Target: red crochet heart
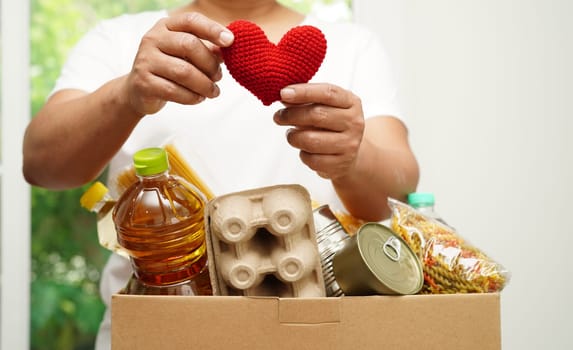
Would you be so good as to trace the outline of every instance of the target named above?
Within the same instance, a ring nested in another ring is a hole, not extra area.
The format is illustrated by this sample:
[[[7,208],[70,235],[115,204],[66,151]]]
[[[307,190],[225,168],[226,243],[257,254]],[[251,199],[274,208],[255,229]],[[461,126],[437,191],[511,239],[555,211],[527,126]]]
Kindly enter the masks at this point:
[[[234,34],[235,38],[234,42],[230,47],[222,48],[223,59],[232,77],[240,84],[252,93],[267,106],[280,99],[280,90],[286,86],[291,84],[308,82],[314,75],[322,63],[326,52],[326,40],[322,32],[313,26],[305,25],[292,28],[285,34],[277,45],[270,42],[261,28],[251,22],[243,20],[239,20],[231,23],[228,27]]]

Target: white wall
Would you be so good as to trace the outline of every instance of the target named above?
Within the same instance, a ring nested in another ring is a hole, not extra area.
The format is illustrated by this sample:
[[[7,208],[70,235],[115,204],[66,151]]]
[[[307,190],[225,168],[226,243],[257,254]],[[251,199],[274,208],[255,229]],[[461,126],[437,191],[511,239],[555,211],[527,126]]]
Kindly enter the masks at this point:
[[[357,19],[378,32],[399,67],[406,114],[410,119],[411,141],[421,166],[422,176],[419,189],[436,192],[438,211],[460,231],[462,235],[512,271],[512,279],[502,294],[502,349],[573,349],[573,260],[570,256],[573,246],[573,32],[573,0],[434,0],[430,1],[400,0],[354,0]]]

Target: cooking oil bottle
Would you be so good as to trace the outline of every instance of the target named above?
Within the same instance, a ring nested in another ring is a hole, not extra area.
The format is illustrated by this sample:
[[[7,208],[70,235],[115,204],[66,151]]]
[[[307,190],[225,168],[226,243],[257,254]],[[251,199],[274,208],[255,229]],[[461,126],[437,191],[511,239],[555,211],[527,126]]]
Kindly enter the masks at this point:
[[[80,203],[83,208],[92,212],[96,213],[98,219],[102,218],[112,211],[115,204],[115,200],[113,198],[110,194],[106,186],[100,182],[96,181],[84,192],[80,199]]]
[[[117,235],[112,216],[113,211],[116,201],[110,194],[108,189],[103,183],[96,181],[84,192],[80,199],[81,206],[87,210],[96,214],[97,222],[97,232],[100,245],[122,256],[127,258],[128,256],[124,249],[117,243]]]
[[[134,272],[124,291],[128,294],[176,295],[212,295],[207,262],[204,215],[205,200],[203,194],[182,178],[169,173],[168,153],[162,148],[146,148],[135,153],[133,160],[138,180],[121,195],[114,208],[113,218],[117,233],[118,243],[126,250],[129,255]]]

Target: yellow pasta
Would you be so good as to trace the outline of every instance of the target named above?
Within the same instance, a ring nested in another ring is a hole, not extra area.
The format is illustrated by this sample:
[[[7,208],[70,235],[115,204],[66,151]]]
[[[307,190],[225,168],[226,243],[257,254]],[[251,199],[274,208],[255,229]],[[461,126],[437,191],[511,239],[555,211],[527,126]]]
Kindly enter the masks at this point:
[[[213,193],[210,189],[187,162],[174,145],[169,144],[164,147],[168,155],[170,167],[170,172],[183,178],[203,193],[207,200],[210,200],[215,197]],[[133,167],[130,167],[123,172],[119,174],[115,180],[116,189],[118,193],[122,193],[134,183],[138,180]]]
[[[481,251],[461,238],[454,229],[420,213],[413,208],[396,200],[390,199],[389,204],[392,209],[391,228],[405,240],[422,261],[424,273],[424,284],[421,293],[426,294],[475,293],[496,292],[501,291],[507,282],[509,274],[501,265],[492,260]]]

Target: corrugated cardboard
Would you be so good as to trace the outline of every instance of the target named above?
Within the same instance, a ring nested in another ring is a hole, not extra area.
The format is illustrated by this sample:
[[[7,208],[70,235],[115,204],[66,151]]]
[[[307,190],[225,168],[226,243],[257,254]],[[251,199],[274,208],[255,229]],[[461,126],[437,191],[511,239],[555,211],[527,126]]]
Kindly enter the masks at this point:
[[[114,295],[112,301],[112,349],[117,350],[198,349],[269,350],[273,349],[320,350],[414,349],[467,350],[501,350],[500,294],[457,294],[450,295],[374,296],[323,298],[292,298],[225,296],[203,296],[199,297]]]

